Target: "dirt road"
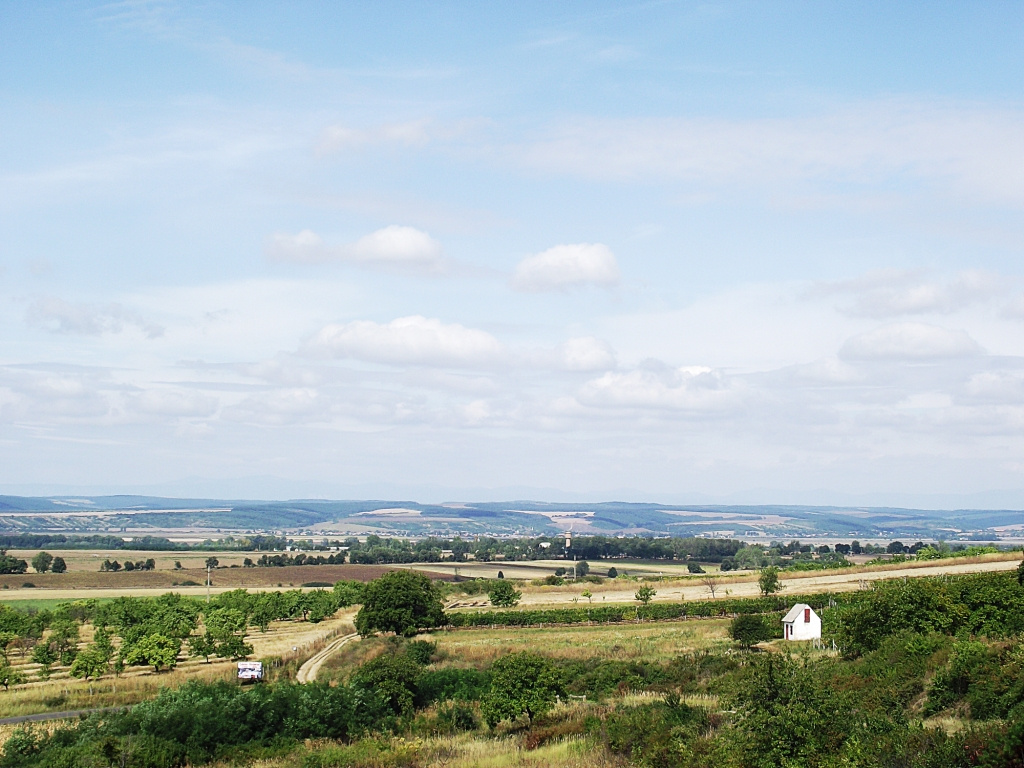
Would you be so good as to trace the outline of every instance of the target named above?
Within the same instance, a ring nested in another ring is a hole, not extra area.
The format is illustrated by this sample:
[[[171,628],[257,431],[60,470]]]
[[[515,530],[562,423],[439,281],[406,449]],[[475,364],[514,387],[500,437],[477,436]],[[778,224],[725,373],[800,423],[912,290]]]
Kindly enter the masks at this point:
[[[302,683],[314,682],[321,666],[329,657],[339,649],[350,642],[358,640],[360,636],[355,632],[338,638],[331,642],[323,649],[315,654],[302,665],[297,672],[296,677],[297,682]]]
[[[960,563],[948,561],[932,566],[887,570],[838,573],[820,572],[810,576],[804,573],[796,577],[783,577],[783,595],[796,595],[827,591],[837,592],[858,590],[863,582],[907,577],[914,578],[947,574],[963,574],[983,572],[1015,570],[1020,561],[1016,559],[986,562]],[[559,605],[572,604],[574,596],[580,605],[586,603],[579,593],[589,585],[583,584],[576,590],[555,591],[525,590],[519,606]],[[692,582],[684,586],[654,586],[657,592],[654,602],[710,599],[711,595],[707,587],[699,583]],[[723,579],[716,592],[716,597],[750,597],[759,595],[756,573],[747,579]],[[637,584],[619,589],[594,591],[593,604],[633,602]],[[474,599],[459,602],[464,605]]]

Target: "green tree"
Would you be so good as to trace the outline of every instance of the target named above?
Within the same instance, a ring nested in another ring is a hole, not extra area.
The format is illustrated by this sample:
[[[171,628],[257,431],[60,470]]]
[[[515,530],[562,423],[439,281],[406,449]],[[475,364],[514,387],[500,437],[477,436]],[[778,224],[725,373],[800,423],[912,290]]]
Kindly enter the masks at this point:
[[[588,562],[584,560],[581,560],[575,563],[576,574],[578,578],[582,578],[588,575],[590,571],[590,566]]]
[[[219,560],[215,557],[210,557],[205,560],[205,565],[207,568],[214,569],[219,566]]]
[[[409,655],[402,653],[384,654],[362,665],[353,676],[352,681],[353,685],[373,694],[383,704],[395,714],[401,716],[411,714],[413,710],[416,684],[423,669]]]
[[[41,642],[35,646],[31,655],[32,662],[41,665],[38,673],[40,678],[44,680],[49,678],[52,665],[58,661],[58,656],[49,642]]]
[[[105,657],[104,652],[94,646],[90,646],[76,656],[71,666],[70,671],[71,676],[84,679],[97,678],[108,672],[109,657]]]
[[[780,582],[779,573],[779,569],[775,566],[769,566],[761,569],[758,581],[759,588],[762,595],[767,596],[778,592],[783,588]]]
[[[53,562],[53,556],[44,551],[42,551],[32,558],[31,563],[32,566],[37,573],[43,573],[49,570]]]
[[[53,622],[51,626],[52,633],[49,639],[53,645],[62,665],[70,665],[77,654],[77,648],[79,640],[79,626],[75,621],[68,619],[62,619]]]
[[[0,661],[0,683],[6,691],[12,685],[17,685],[27,682],[27,677],[23,672],[13,667],[4,659]]]
[[[1018,583],[1022,586],[1024,586],[1024,558],[1016,569]]]
[[[481,707],[485,720],[492,727],[505,720],[514,720],[524,715],[532,720],[548,711],[553,705],[557,697],[564,694],[564,686],[556,671],[548,661],[540,656],[526,652],[522,652],[498,658],[492,666],[490,688],[483,698]]]
[[[180,640],[157,634],[152,634],[142,637],[126,649],[122,648],[123,654],[123,660],[126,665],[150,665],[154,667],[154,671],[159,673],[161,669],[172,669],[176,664],[181,645]]]
[[[208,631],[202,634],[190,636],[188,640],[189,651],[189,655],[195,657],[204,657],[206,662],[209,663],[211,655],[215,654],[217,649],[217,645],[216,641]]]
[[[309,621],[313,623],[318,623],[334,615],[339,608],[335,594],[323,589],[316,589],[308,594],[309,616]]]
[[[618,570],[613,566],[608,569],[607,578],[614,579],[618,577]]]
[[[25,560],[8,555],[6,549],[0,549],[0,574],[21,574],[27,571],[28,565]]]
[[[10,646],[17,640],[19,639],[16,633],[9,631],[0,631],[0,655],[4,661],[9,661],[8,651]]]
[[[495,580],[487,593],[492,605],[499,607],[512,607],[516,605],[522,597],[522,593],[514,588],[516,587],[509,581],[505,580]]]
[[[730,626],[730,636],[742,647],[748,649],[754,645],[772,638],[772,634],[761,615],[755,614],[741,614],[734,619]]]
[[[365,585],[361,582],[350,580],[342,580],[335,583],[333,590],[339,607],[345,607],[361,603],[363,599]]]
[[[593,593],[588,589],[586,589],[581,592],[581,596],[587,599],[588,603],[592,604]]]
[[[377,631],[390,632],[410,637],[419,629],[441,626],[445,621],[442,602],[437,589],[425,575],[409,570],[400,570],[388,573],[365,586],[363,605],[356,617],[355,624],[357,631],[365,637]]]
[[[634,596],[636,600],[646,607],[657,593],[658,592],[649,586],[649,585],[643,584],[636,592]]]
[[[58,574],[65,573],[67,570],[67,566],[63,557],[55,556],[50,567],[52,572]]]
[[[244,659],[254,652],[253,645],[245,643],[245,637],[240,635],[230,634],[217,641],[215,653],[219,657],[234,660]]]

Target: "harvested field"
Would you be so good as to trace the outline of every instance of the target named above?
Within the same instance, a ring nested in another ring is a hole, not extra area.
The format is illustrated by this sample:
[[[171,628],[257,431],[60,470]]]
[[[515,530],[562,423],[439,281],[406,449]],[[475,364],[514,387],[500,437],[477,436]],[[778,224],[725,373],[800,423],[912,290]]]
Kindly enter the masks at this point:
[[[1014,570],[1020,562],[1020,553],[1002,553],[968,559],[951,559],[918,563],[907,563],[826,571],[782,573],[783,594],[799,595],[827,591],[852,591],[862,588],[864,583],[886,579]],[[615,579],[600,585],[586,584],[569,584],[559,587],[524,587],[520,606],[563,606],[573,603],[573,598],[582,603],[586,602],[580,595],[583,589],[590,589],[595,604],[602,602],[622,603],[635,602],[634,594],[640,583]],[[709,589],[700,583],[699,578],[662,582],[651,585],[657,590],[654,602],[710,599]],[[759,594],[756,571],[721,577],[717,592],[718,597],[753,597]],[[456,603],[481,603],[485,596],[467,598]]]
[[[163,592],[172,590],[184,594],[205,594],[206,569],[184,569],[178,570],[166,570],[119,572],[80,571],[61,574],[46,573],[38,574],[32,573],[0,576],[0,590],[4,590],[0,600],[35,599],[71,596],[82,597],[81,590],[88,590],[91,597],[97,597],[124,594],[152,594],[154,589]],[[293,588],[309,582],[333,583],[340,580],[370,581],[395,568],[391,566],[361,565],[304,565],[296,566],[249,568],[217,568],[212,573],[212,584],[215,592],[238,588],[257,589]],[[424,571],[433,578],[449,578],[444,574]],[[200,586],[180,587],[184,581],[191,581]],[[21,587],[26,581],[35,584],[35,589]]]

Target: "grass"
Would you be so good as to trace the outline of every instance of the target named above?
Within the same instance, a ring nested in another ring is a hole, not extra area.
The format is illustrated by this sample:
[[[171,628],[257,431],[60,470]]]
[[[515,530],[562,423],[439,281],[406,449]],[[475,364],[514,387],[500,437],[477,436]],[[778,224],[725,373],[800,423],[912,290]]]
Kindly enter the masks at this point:
[[[11,663],[26,672],[30,682],[5,692],[0,689],[0,718],[42,712],[125,705],[155,697],[163,687],[177,687],[190,680],[235,679],[236,663],[226,660],[212,660],[208,665],[203,659],[186,659],[173,670],[156,674],[149,668],[131,667],[120,676],[106,675],[97,681],[89,682],[69,677],[67,668],[55,667],[50,681],[40,681],[36,673],[38,666],[14,653],[10,653]],[[273,622],[267,633],[254,631],[246,638],[254,647],[253,659],[276,658],[280,666],[269,671],[270,676],[291,676],[300,661],[315,653],[332,637],[352,631],[351,622],[354,611],[345,611],[335,618],[316,624],[291,621]],[[86,626],[83,630],[80,647],[84,647],[91,637],[91,628]]]
[[[619,768],[625,762],[607,754],[601,745],[592,739],[576,736],[571,736],[528,750],[518,737],[490,738],[474,734],[461,735],[408,739],[369,739],[349,745],[326,741],[310,742],[286,757],[263,759],[253,765],[262,768],[301,768],[305,766],[360,768],[384,768],[404,766],[423,768],[547,768],[552,765],[561,768]],[[211,768],[226,768],[237,765],[229,760],[214,764]]]
[[[571,659],[604,658],[619,660],[668,660],[677,655],[694,651],[729,646],[729,619],[703,619],[677,622],[640,623],[631,625],[598,625],[548,628],[500,629],[471,629],[436,633],[426,638],[437,642],[439,651],[445,655],[449,664],[462,667],[488,664],[501,655],[527,650],[554,657]]]

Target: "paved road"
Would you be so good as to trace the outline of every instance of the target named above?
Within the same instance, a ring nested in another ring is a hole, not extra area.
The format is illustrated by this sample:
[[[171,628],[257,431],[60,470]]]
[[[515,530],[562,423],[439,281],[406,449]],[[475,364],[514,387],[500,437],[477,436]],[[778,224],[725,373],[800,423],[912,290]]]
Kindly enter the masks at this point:
[[[296,679],[298,683],[306,683],[315,681],[321,665],[334,653],[348,643],[360,639],[358,633],[352,633],[338,638],[331,642],[323,649],[315,654],[302,665],[297,672]]]
[[[106,708],[95,708],[56,712],[41,713],[3,718],[0,718],[0,725],[16,724],[28,722],[36,722],[60,719],[70,719],[98,712],[123,710],[123,707],[108,707]]]

